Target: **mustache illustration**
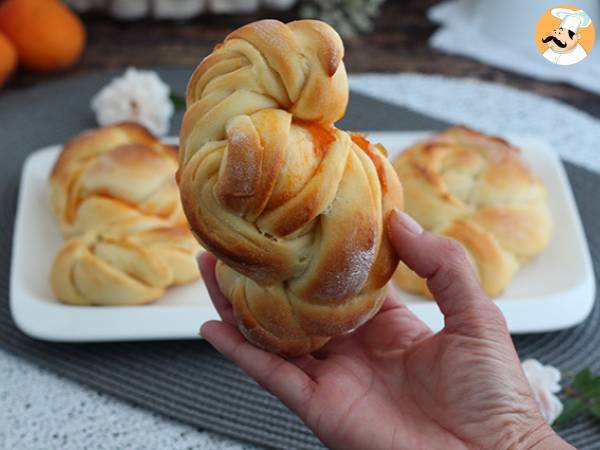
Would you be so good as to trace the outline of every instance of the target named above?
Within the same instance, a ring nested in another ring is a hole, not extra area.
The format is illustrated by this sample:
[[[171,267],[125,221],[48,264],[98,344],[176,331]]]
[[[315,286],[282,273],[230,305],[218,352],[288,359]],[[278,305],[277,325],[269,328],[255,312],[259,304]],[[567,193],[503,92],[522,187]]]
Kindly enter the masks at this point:
[[[553,41],[557,46],[561,48],[564,48],[568,45],[557,38],[554,36],[547,36],[546,38],[542,38],[542,42],[545,43],[550,42],[548,41]]]

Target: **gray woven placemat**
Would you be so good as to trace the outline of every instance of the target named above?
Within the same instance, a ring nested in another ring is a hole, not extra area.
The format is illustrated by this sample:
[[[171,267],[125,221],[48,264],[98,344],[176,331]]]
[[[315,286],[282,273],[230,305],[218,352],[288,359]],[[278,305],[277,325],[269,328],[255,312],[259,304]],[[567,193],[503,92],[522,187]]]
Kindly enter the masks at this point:
[[[29,153],[43,146],[61,142],[84,129],[95,125],[88,105],[90,97],[115,74],[103,73],[44,85],[17,94],[0,96],[0,180],[0,346],[62,375],[136,404],[196,426],[268,447],[283,448],[321,448],[319,442],[304,425],[277,400],[265,392],[238,369],[215,352],[205,341],[141,342],[98,344],[55,344],[30,339],[18,331],[11,320],[8,306],[10,263],[13,221],[22,162]],[[600,309],[596,306],[588,320],[580,326],[560,332],[516,337],[515,341],[521,357],[534,357],[565,370],[575,370],[587,366],[600,370]],[[340,126],[351,129],[392,130],[442,129],[445,123],[353,93],[348,114]],[[596,193],[600,185],[600,176],[581,168],[566,164],[589,241],[597,280],[600,275],[600,206]],[[589,419],[580,419],[574,425],[560,432],[578,448],[600,448],[600,424]],[[192,68],[160,69],[160,74],[178,92],[183,92]],[[172,123],[175,134],[181,118],[179,114]]]

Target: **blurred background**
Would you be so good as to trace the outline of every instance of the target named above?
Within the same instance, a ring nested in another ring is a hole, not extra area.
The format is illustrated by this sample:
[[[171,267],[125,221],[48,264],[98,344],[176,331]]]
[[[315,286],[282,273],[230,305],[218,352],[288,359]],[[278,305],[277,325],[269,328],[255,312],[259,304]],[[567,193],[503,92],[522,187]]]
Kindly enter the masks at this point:
[[[0,146],[4,157],[0,170],[0,198],[4,199],[0,225],[0,288],[5,294],[0,303],[0,410],[8,412],[0,422],[0,448],[89,448],[89,442],[108,448],[251,448],[224,441],[222,436],[197,432],[196,427],[214,423],[213,429],[271,447],[299,448],[301,442],[317,445],[311,434],[279,404],[205,345],[200,350],[195,341],[104,344],[60,344],[31,340],[17,330],[9,317],[8,296],[13,223],[23,160],[31,152],[51,144],[63,142],[93,125],[94,98],[108,87],[108,111],[125,96],[148,102],[150,115],[160,109],[163,126],[155,133],[176,135],[183,110],[180,96],[191,71],[229,32],[252,21],[273,17],[285,22],[303,18],[319,18],[332,24],[344,37],[345,62],[356,99],[362,94],[391,103],[369,102],[354,117],[355,129],[379,129],[372,124],[385,116],[396,129],[419,130],[418,126],[398,122],[420,113],[448,123],[461,123],[490,134],[507,135],[532,134],[549,143],[564,161],[586,228],[598,279],[600,263],[597,188],[599,184],[600,100],[600,48],[593,50],[586,59],[570,67],[551,64],[540,55],[536,24],[543,13],[559,5],[553,0],[13,0],[0,0]],[[588,367],[600,374],[599,339],[600,309],[596,307],[589,319],[578,327],[555,333],[515,337],[519,356],[537,358],[570,374]],[[579,448],[598,448],[598,420],[587,416],[561,433]],[[134,74],[116,90],[110,81],[130,67],[156,70],[155,74]],[[577,7],[584,10],[600,25],[600,0],[578,0]],[[168,415],[192,426],[173,421],[145,409]],[[257,431],[252,439],[246,435],[250,422]],[[30,358],[47,371],[31,364],[17,354]],[[145,408],[118,402],[113,395]],[[26,268],[40,278],[47,274]],[[132,112],[142,103],[130,102]],[[216,404],[226,412],[212,410]]]
[[[81,56],[70,56],[73,60],[68,68],[31,70],[20,68],[9,77],[0,91],[0,96],[37,84],[105,69],[124,69],[129,66],[146,67],[181,65],[195,66],[229,32],[245,23],[264,18],[277,18],[286,22],[301,17],[320,17],[332,23],[345,37],[347,69],[351,73],[378,72],[413,72],[482,79],[524,89],[568,103],[600,118],[600,95],[563,83],[549,83],[534,74],[519,74],[470,58],[433,49],[429,40],[441,26],[429,19],[432,7],[439,6],[439,0],[402,1],[398,0],[336,0],[330,1],[260,0],[124,0],[70,0],[65,2],[82,20],[85,37],[85,45]],[[57,27],[65,40],[76,47],[81,34],[75,26],[64,26],[59,13],[51,13],[44,22],[46,28]],[[44,48],[43,36],[20,37],[36,47],[39,54]],[[504,47],[515,43],[507,41],[497,44]],[[7,61],[0,41],[0,55]],[[552,66],[539,58],[538,63]],[[49,4],[58,0],[44,0]],[[4,27],[0,16],[0,30]]]

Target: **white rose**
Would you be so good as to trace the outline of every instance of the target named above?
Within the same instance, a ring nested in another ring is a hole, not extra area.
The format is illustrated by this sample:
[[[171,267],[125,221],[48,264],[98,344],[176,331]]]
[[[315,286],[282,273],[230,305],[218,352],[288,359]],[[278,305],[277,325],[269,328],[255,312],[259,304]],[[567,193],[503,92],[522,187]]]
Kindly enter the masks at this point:
[[[539,409],[545,420],[551,425],[562,412],[564,406],[555,394],[561,391],[561,387],[559,383],[561,379],[561,372],[556,368],[549,365],[545,366],[535,359],[529,359],[521,363],[532,390]]]
[[[92,98],[91,107],[95,114],[98,123],[103,126],[125,121],[132,121],[143,125],[156,135],[160,136],[168,133],[170,120],[175,110],[170,99],[170,87],[163,82],[154,71],[139,71],[134,68],[128,68],[123,76],[114,79]]]

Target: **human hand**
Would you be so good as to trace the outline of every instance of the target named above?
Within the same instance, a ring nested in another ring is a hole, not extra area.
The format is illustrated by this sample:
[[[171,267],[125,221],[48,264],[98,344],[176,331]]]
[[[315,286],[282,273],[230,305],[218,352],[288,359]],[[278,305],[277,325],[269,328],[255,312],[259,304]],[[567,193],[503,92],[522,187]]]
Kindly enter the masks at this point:
[[[201,329],[201,335],[219,351],[233,361],[298,415],[328,447],[335,449],[551,449],[555,450],[572,448],[558,437],[540,415],[525,377],[501,312],[483,293],[460,246],[452,241],[429,234],[405,214],[393,212],[388,223],[389,236],[400,258],[421,276],[428,279],[428,286],[445,317],[445,328],[435,334],[390,293],[379,313],[354,333],[333,338],[327,345],[313,354],[287,360],[253,346],[245,340],[236,327],[231,306],[219,290],[214,273],[215,257],[209,254],[200,257],[200,267],[209,292],[223,321],[208,321]]]

